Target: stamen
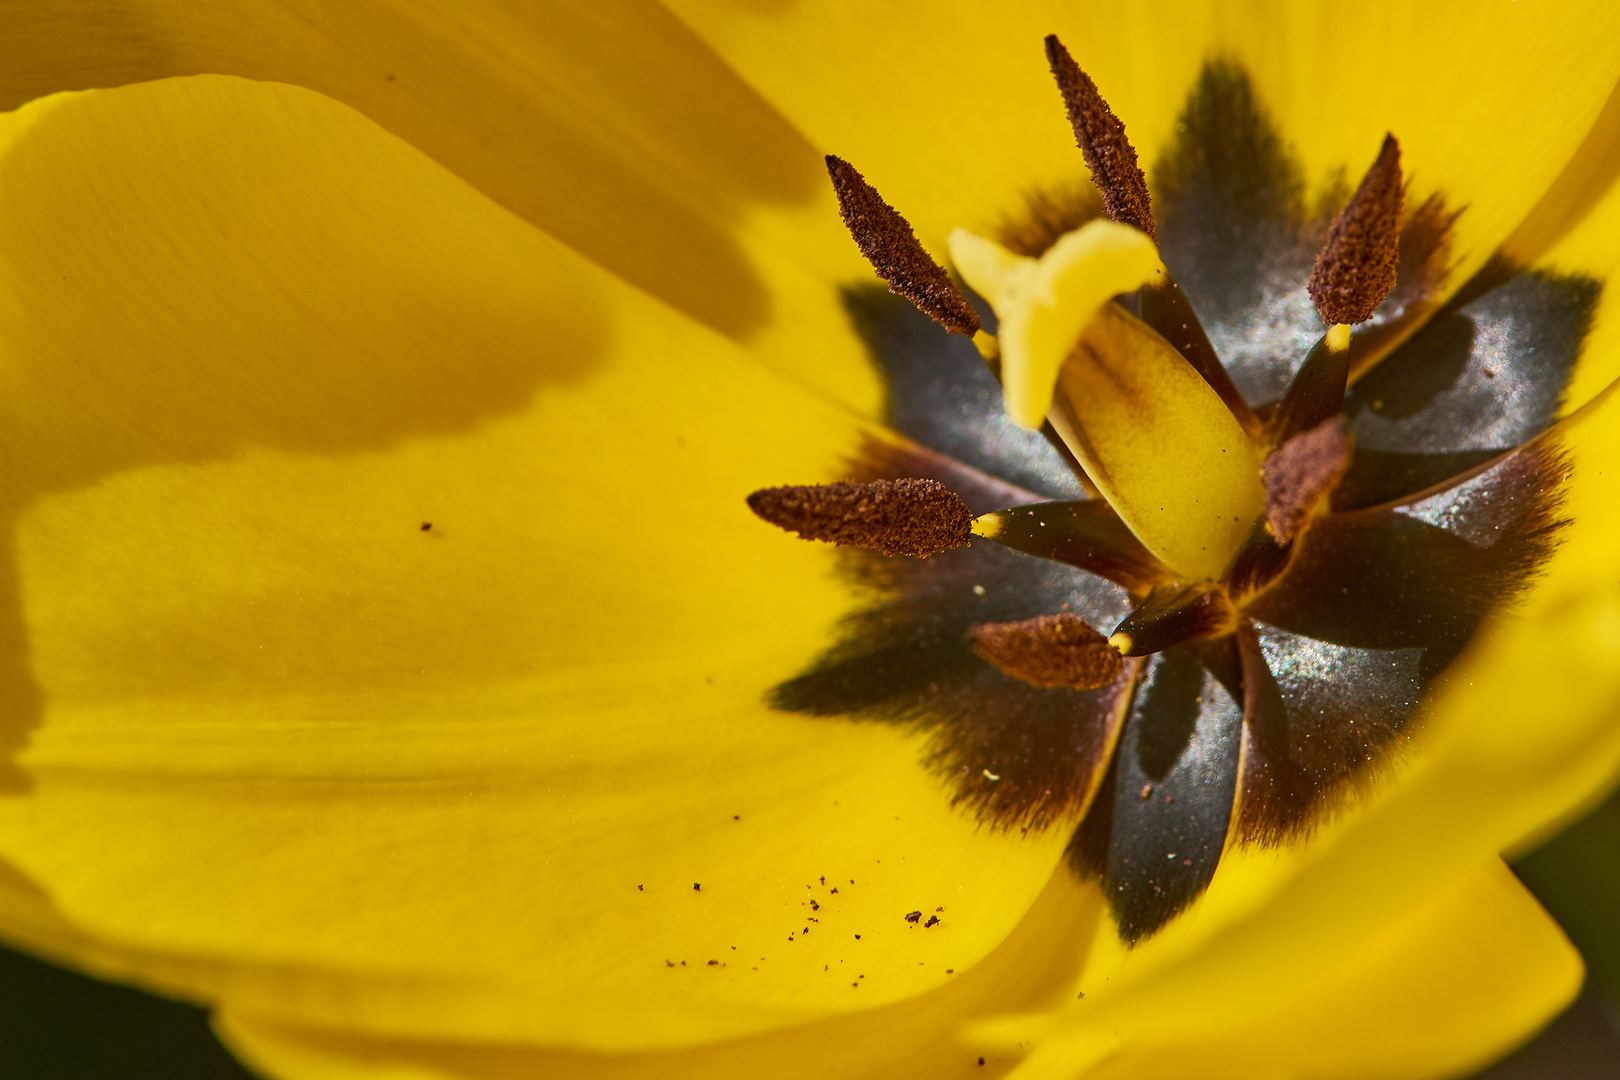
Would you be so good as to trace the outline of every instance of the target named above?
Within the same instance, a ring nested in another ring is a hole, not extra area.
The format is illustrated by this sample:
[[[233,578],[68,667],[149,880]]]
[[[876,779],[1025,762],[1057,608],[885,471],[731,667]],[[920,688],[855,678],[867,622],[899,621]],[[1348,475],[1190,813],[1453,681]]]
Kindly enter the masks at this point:
[[[875,548],[890,556],[898,554],[927,557],[968,543],[972,517],[962,499],[939,482],[922,478],[809,486],[787,486],[757,490],[746,498],[749,506],[761,519],[808,540],[820,540],[844,546]]]
[[[951,332],[972,338],[981,330],[977,313],[945,272],[924,250],[907,221],[878,194],[848,162],[831,154],[824,158],[840,204],[841,216],[865,257],[894,293],[902,296]]]
[[[1331,324],[1353,324],[1367,320],[1395,286],[1403,192],[1399,146],[1393,135],[1386,135],[1381,151],[1346,206],[1333,221],[1326,244],[1317,259],[1307,288],[1322,318]]]
[[[1124,126],[1100,95],[1093,81],[1085,74],[1055,35],[1048,35],[1045,40],[1046,52],[1078,144],[1096,186],[1103,196],[1105,212],[1111,220],[1132,226],[1156,240],[1155,227],[1145,178],[1138,164],[1135,151],[1125,134]]]
[[[1068,502],[1051,502],[1002,510],[983,515],[972,521],[972,533],[1015,550],[1089,570],[1131,589],[1147,590],[1168,574],[1103,499]]]
[[[969,629],[972,650],[1004,673],[1040,688],[1096,689],[1113,683],[1123,669],[1123,660],[1102,635],[1073,614],[1043,615],[1018,622],[976,624]]]
[[[1121,622],[1109,639],[1109,643],[1124,656],[1140,656],[1161,651],[1186,641],[1211,637],[1230,631],[1236,624],[1236,613],[1224,589],[1205,583],[1185,586],[1171,585],[1155,589],[1146,600]]]
[[[1318,501],[1333,487],[1348,466],[1350,447],[1343,416],[1334,416],[1315,427],[1286,441],[1264,461],[1262,470],[1266,489],[1266,518],[1269,529],[1279,544],[1287,544],[1302,531]]]

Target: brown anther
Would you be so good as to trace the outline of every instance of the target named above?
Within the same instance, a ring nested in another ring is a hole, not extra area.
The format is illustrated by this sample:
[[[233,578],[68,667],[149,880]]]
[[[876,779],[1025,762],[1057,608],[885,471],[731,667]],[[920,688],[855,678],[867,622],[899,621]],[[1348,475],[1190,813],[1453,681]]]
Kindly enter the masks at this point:
[[[1265,459],[1262,469],[1266,493],[1266,518],[1269,529],[1279,544],[1287,544],[1302,531],[1318,501],[1333,487],[1348,466],[1350,446],[1343,416],[1336,416],[1286,441]]]
[[[1055,688],[1094,689],[1111,684],[1119,675],[1124,664],[1120,656],[1100,633],[1073,614],[1045,615],[1017,622],[976,624],[968,630],[974,652],[1006,674],[1038,687]]]
[[[930,556],[968,543],[972,518],[961,498],[937,481],[922,479],[898,479],[863,484],[839,483],[829,485],[777,487],[758,490],[747,497],[748,506],[761,518],[804,539],[825,541],[840,545],[877,549],[888,555]]]
[[[1126,136],[1123,124],[1104,101],[1093,82],[1076,63],[1055,34],[1045,38],[1046,52],[1078,144],[1096,186],[1103,196],[1105,212],[1111,220],[1133,227],[1157,240],[1150,199],[1144,175],[1138,165],[1135,151]]]
[[[945,272],[924,250],[906,219],[890,206],[852,165],[833,154],[824,158],[840,205],[841,216],[866,259],[894,291],[951,332],[971,337],[981,328],[977,313]]]
[[[1307,289],[1322,318],[1330,324],[1354,324],[1367,320],[1395,286],[1403,196],[1399,146],[1393,135],[1386,135],[1381,151],[1347,204],[1334,219],[1324,248],[1317,257]]]

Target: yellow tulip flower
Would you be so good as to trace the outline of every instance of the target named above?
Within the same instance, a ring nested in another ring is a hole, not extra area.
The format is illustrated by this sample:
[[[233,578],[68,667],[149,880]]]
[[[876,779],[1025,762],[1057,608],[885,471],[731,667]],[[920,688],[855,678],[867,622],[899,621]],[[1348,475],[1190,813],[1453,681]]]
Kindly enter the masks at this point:
[[[1620,578],[1614,540],[1620,323],[1601,284],[1620,262],[1620,15],[1603,5],[1304,3],[785,5],[700,0],[414,5],[385,0],[18,0],[0,45],[0,478],[6,515],[0,671],[0,935],[45,957],[211,1006],[221,1035],[250,1064],[288,1080],[567,1077],[1441,1077],[1477,1068],[1525,1039],[1577,993],[1580,957],[1502,862],[1599,797],[1620,766]],[[1300,549],[1247,600],[1232,576],[1257,532],[1280,398],[1323,330],[1306,289],[1312,257],[1388,131],[1407,179],[1396,289],[1370,320],[1320,346],[1346,358],[1355,458],[1263,534]],[[750,491],[849,478],[942,479],[977,513],[1008,511],[965,549],[917,562],[794,542],[749,513]],[[1149,223],[1094,196],[1040,44],[1056,32],[1126,126],[1149,181],[1158,247],[1232,378],[1225,385],[1164,319],[1102,301],[1157,272],[1142,242],[1118,231],[1060,240],[1104,209],[1122,231]],[[1234,652],[1137,648],[1164,621],[1121,622],[1119,678],[1085,691],[999,671],[973,627],[1069,613],[1109,632],[1165,584],[1238,598],[1198,633]],[[950,253],[1010,330],[977,350],[881,290],[842,223],[821,154],[854,162],[940,262]],[[1035,498],[1074,504],[1093,493],[1130,565],[1105,576],[1007,549]],[[1108,371],[1137,379],[1163,423],[1147,443],[1092,386]],[[1352,560],[1328,541],[1372,513],[1408,533]],[[1245,465],[1157,467],[1152,447],[1244,456]],[[1241,527],[1187,524],[1203,492]],[[1044,417],[1095,483],[1093,492],[1037,430]],[[1315,551],[1340,574],[1299,581]],[[999,357],[1013,419],[982,356]]]

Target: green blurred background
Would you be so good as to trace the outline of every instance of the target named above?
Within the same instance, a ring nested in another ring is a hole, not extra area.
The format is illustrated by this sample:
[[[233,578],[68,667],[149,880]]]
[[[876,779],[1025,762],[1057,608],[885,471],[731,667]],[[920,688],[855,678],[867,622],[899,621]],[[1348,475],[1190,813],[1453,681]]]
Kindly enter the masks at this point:
[[[214,1037],[203,1010],[76,974],[15,952],[0,949],[0,1078],[7,1080],[248,1080],[253,1075],[235,1061]],[[1620,797],[1614,797],[1515,864],[1515,870],[1560,922],[1585,955],[1589,969],[1588,988],[1574,1006],[1534,1042],[1480,1076],[1480,1080],[1610,1080],[1620,1077],[1620,982]]]

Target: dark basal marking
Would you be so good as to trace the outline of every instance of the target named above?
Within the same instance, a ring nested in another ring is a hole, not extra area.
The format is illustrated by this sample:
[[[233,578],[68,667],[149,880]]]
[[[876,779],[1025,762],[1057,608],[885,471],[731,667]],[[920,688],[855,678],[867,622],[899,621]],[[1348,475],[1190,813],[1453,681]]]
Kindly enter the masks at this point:
[[[1307,288],[1322,318],[1329,323],[1355,324],[1369,319],[1395,286],[1403,197],[1399,144],[1392,134],[1386,136],[1378,156],[1343,209],[1333,220],[1326,242],[1315,262]]]
[[[969,541],[972,517],[959,496],[935,480],[906,478],[865,483],[775,487],[757,491],[746,497],[750,509],[764,520],[805,539],[878,550],[887,555],[905,555],[924,558],[965,545]]]
[[[1351,418],[1356,442],[1350,469],[1333,498],[1334,509],[1351,509],[1401,498],[1458,475],[1540,434],[1556,417],[1603,287],[1588,277],[1524,273],[1462,305],[1448,307],[1346,395],[1345,412]]]
[[[1246,609],[1255,618],[1309,637],[1358,648],[1387,649],[1413,647],[1455,653],[1487,613],[1512,598],[1551,551],[1559,524],[1557,493],[1567,466],[1556,452],[1539,442],[1502,458],[1486,471],[1413,502],[1335,513],[1319,519],[1303,535],[1287,568],[1270,590],[1252,600]]]
[[[909,225],[846,160],[828,154],[825,160],[839,203],[843,219],[867,260],[891,288],[952,333],[971,337],[981,328],[977,313],[944,271],[921,246]]]
[[[1182,646],[1154,656],[1147,662],[1107,782],[1068,848],[1070,865],[1083,877],[1100,878],[1122,938],[1132,944],[1159,929],[1206,889],[1222,854],[1232,812],[1242,728],[1241,687],[1235,643],[1229,638],[1196,646]]]
[[[1102,97],[1094,83],[1076,63],[1055,34],[1045,38],[1045,49],[1051,71],[1056,81],[1077,142],[1095,185],[1101,194],[1105,211],[1111,220],[1133,227],[1153,238],[1155,227],[1146,181],[1137,161],[1136,153],[1125,134],[1124,126]]]
[[[971,651],[968,632],[975,623],[1016,621],[1066,608],[1093,626],[1114,624],[1129,609],[1125,591],[1097,577],[986,542],[923,561],[886,559],[861,550],[842,553],[841,571],[851,582],[884,598],[875,606],[849,614],[839,625],[836,643],[799,676],[775,687],[770,700],[774,707],[803,714],[899,724],[929,733],[928,767],[954,785],[955,799],[994,825],[1044,827],[1080,812],[1108,758],[1136,661],[1112,686],[1098,690],[1040,689],[998,671]],[[940,479],[981,512],[1031,497],[933,454],[869,443],[853,467],[863,479],[906,474]],[[1001,779],[987,782],[985,770]]]
[[[1260,625],[1239,632],[1245,693],[1244,760],[1239,807],[1239,834],[1243,843],[1275,844],[1309,831],[1352,779],[1380,760],[1418,706],[1425,682],[1422,676],[1424,650],[1413,648],[1381,650],[1355,649]]]
[[[1182,114],[1175,141],[1153,168],[1161,254],[1203,323],[1233,382],[1255,407],[1281,397],[1300,362],[1323,330],[1305,286],[1333,215],[1349,194],[1342,185],[1327,188],[1308,206],[1303,174],[1255,96],[1245,73],[1229,64],[1207,64]],[[1449,234],[1457,216],[1437,194],[1427,199],[1409,215],[1401,231],[1396,287],[1368,324],[1359,328],[1351,345],[1351,364],[1375,362],[1413,323],[1433,312],[1432,297],[1442,288],[1450,269]]]
[[[1294,436],[1266,458],[1262,470],[1266,493],[1266,519],[1275,541],[1285,545],[1294,539],[1303,528],[1317,504],[1344,472],[1348,465],[1350,449],[1342,416],[1335,415],[1313,428]]]
[[[972,650],[1003,673],[1042,689],[1064,687],[1091,691],[1114,683],[1123,671],[1123,660],[1103,636],[1075,615],[1043,615],[1015,622],[975,624],[968,629]]]
[[[1303,175],[1255,97],[1246,73],[1219,61],[1204,67],[1177,124],[1174,141],[1152,168],[1161,256],[1187,295],[1238,388],[1252,404],[1272,400],[1282,393],[1295,365],[1321,333],[1321,324],[1303,288],[1325,229],[1325,221],[1308,227]]]
[[[1307,832],[1345,789],[1384,759],[1425,693],[1466,644],[1484,617],[1520,593],[1551,552],[1560,526],[1557,492],[1569,466],[1553,447],[1541,442],[1507,456],[1480,474],[1413,503],[1335,514],[1317,520],[1296,545],[1296,554],[1274,587],[1249,604],[1257,625],[1244,646],[1248,746],[1240,810],[1240,833],[1246,840],[1273,844]]]
[[[894,430],[949,457],[1049,499],[1080,499],[1086,495],[1075,475],[1039,433],[1022,428],[1007,417],[1000,388],[972,343],[944,331],[906,302],[876,285],[845,288],[843,299],[857,333],[863,338],[888,385],[886,420]]]
[[[1279,544],[1270,531],[1269,522],[1263,516],[1253,526],[1227,572],[1227,587],[1235,602],[1244,603],[1249,595],[1267,587],[1283,571],[1292,552],[1292,546]]]

